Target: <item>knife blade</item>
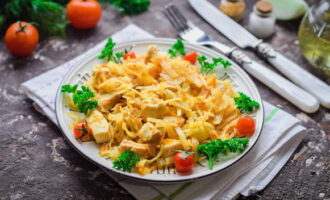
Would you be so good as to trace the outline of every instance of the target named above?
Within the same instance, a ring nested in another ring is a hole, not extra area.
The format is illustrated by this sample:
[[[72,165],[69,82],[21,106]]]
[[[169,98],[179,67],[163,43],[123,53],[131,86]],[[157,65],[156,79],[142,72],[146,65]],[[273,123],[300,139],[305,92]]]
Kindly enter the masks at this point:
[[[270,45],[265,43],[261,40],[256,37],[249,32],[243,27],[230,18],[206,0],[188,0],[191,5],[196,11],[200,15],[215,28],[229,39],[238,46],[242,48],[251,47],[257,52],[259,56],[263,57],[265,59],[295,83],[316,97],[320,101],[321,105],[327,108],[330,108],[330,89],[329,85],[319,79],[280,53],[274,50]]]
[[[219,9],[214,6],[206,0],[189,0],[190,4],[195,10],[200,15],[209,23],[213,26],[224,35],[238,46],[242,48],[253,47],[258,44],[260,40],[245,29],[223,13],[219,11]]]

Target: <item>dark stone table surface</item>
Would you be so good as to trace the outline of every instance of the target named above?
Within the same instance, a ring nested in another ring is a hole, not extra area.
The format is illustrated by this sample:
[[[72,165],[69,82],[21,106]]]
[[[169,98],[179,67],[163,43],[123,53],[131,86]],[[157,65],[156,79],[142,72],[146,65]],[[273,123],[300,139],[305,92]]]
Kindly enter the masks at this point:
[[[152,5],[148,11],[138,16],[129,17],[119,15],[115,9],[107,5],[103,6],[103,16],[101,21],[95,29],[84,31],[80,31],[68,28],[67,38],[51,38],[43,36],[38,47],[32,56],[25,58],[15,58],[8,53],[2,41],[0,45],[0,156],[0,199],[133,199],[133,197],[113,180],[107,176],[96,166],[85,159],[69,146],[61,134],[59,129],[49,120],[34,109],[31,102],[19,88],[20,84],[67,61],[92,47],[99,42],[120,30],[128,24],[133,23],[158,37],[177,37],[175,32],[160,10],[171,0],[153,0]],[[239,197],[243,199],[330,199],[330,160],[329,151],[330,129],[330,111],[322,108],[314,114],[305,114],[261,83],[255,80],[263,99],[281,108],[302,120],[302,124],[307,128],[307,134],[303,141],[289,161],[271,183],[262,191],[248,198]],[[300,19],[289,22],[278,22],[276,29],[276,33],[269,41],[281,52],[310,71],[310,66],[301,54],[296,36]],[[198,16],[192,9],[185,0],[174,2],[190,20],[211,34],[215,39],[227,44],[232,44]],[[248,0],[248,10],[249,12],[255,0]],[[247,11],[243,24],[246,25],[248,13]],[[213,4],[218,4],[218,0],[212,0]],[[317,2],[310,0],[310,5]],[[251,56],[256,57],[250,52],[246,52]]]

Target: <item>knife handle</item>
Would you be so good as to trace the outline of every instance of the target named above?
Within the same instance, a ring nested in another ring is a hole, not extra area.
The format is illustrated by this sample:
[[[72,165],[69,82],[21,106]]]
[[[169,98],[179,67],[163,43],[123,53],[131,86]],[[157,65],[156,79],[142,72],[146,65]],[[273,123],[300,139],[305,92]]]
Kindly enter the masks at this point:
[[[250,74],[269,87],[296,106],[305,112],[310,113],[316,112],[319,107],[319,103],[317,99],[313,96],[294,84],[275,72],[256,62],[251,60],[251,59],[239,50],[233,50],[229,55],[229,57],[239,64]]]
[[[330,108],[330,89],[329,85],[314,76],[280,53],[275,51],[271,46],[265,43],[260,43],[256,48],[258,53],[265,58],[275,67],[281,72],[295,83],[300,86],[313,95],[320,101],[321,105],[327,108]]]

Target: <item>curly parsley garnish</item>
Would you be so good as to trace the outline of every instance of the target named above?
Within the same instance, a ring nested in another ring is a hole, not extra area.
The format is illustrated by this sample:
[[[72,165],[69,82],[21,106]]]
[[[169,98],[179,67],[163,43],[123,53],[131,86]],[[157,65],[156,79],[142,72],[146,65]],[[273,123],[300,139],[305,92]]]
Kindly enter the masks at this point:
[[[217,139],[211,140],[204,144],[198,146],[198,151],[206,155],[209,161],[209,168],[212,169],[215,161],[220,153],[224,153],[228,150],[232,152],[242,152],[247,146],[249,142],[249,140],[244,138],[234,138],[232,139],[225,140]]]
[[[260,107],[260,104],[256,101],[252,100],[250,97],[245,94],[241,92],[239,92],[239,97],[234,98],[235,103],[237,107],[238,108],[240,109],[242,113],[247,112],[252,112],[256,110]]]
[[[111,61],[117,63],[121,63],[121,59],[124,55],[124,52],[117,52],[115,53],[113,49],[114,48],[116,44],[112,39],[113,38],[109,38],[104,48],[101,52],[99,56],[98,55],[98,59],[106,59],[106,61]]]
[[[87,114],[88,110],[95,108],[97,106],[98,102],[97,100],[89,100],[94,97],[95,97],[95,94],[88,88],[84,86],[81,86],[81,89],[78,89],[78,85],[72,85],[74,86],[68,85],[63,85],[61,89],[61,92],[67,93],[71,93],[73,94],[72,98],[74,103],[78,107],[79,111],[85,114]]]
[[[176,43],[173,44],[172,48],[168,50],[168,54],[169,53],[171,58],[176,57],[178,53],[179,54],[184,55],[186,54],[185,49],[184,43],[183,43],[181,39],[177,39]]]
[[[140,161],[140,159],[134,152],[130,150],[126,150],[125,152],[118,157],[118,159],[113,162],[113,167],[117,169],[121,170],[125,172],[131,172],[132,170],[132,168],[134,168],[136,163]]]
[[[232,65],[229,61],[221,58],[213,58],[212,61],[213,61],[212,63],[205,61],[208,59],[204,56],[199,56],[197,59],[199,63],[201,66],[201,72],[204,74],[206,74],[214,72],[215,68],[221,65],[225,68],[226,68]]]

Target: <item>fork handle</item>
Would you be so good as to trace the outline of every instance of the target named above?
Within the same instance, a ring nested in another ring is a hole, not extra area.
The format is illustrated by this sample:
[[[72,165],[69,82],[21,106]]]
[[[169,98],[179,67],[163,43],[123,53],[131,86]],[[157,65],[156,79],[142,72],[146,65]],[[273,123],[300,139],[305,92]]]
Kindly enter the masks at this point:
[[[294,84],[275,72],[256,62],[252,60],[242,52],[235,49],[228,54],[230,58],[231,58],[241,66],[250,74],[269,87],[296,106],[305,112],[310,113],[316,112],[319,107],[319,101],[313,96]]]
[[[256,46],[257,53],[265,58],[275,67],[287,77],[295,83],[316,97],[325,108],[330,108],[330,86],[316,77],[311,74],[295,63],[283,55],[276,51],[268,44],[263,42]]]

